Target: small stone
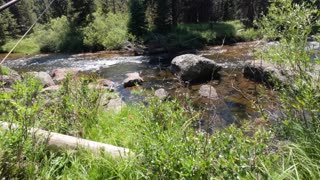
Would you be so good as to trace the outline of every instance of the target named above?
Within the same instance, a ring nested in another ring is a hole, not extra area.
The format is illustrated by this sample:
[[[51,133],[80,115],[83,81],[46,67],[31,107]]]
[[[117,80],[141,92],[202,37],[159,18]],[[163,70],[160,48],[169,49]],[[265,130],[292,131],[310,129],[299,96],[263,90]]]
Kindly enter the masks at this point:
[[[54,82],[59,83],[63,81],[69,73],[72,76],[74,76],[80,72],[82,70],[78,68],[59,68],[54,70],[51,73],[52,78]]]
[[[128,87],[137,86],[135,85],[140,85],[142,84],[144,80],[140,77],[139,73],[135,72],[136,73],[130,73],[126,74],[127,77],[123,82],[125,88]]]
[[[218,95],[215,88],[209,85],[202,85],[200,88],[199,93],[200,97],[202,97],[210,99],[218,99]]]
[[[50,86],[43,89],[42,90],[41,92],[55,92],[60,90],[62,86],[60,85],[53,85],[55,86]]]
[[[122,108],[126,106],[125,102],[120,98],[115,98],[117,99],[110,99],[106,105],[105,106],[106,111],[112,111],[117,113],[117,112],[121,111]]]
[[[164,100],[168,98],[169,94],[165,89],[162,88],[155,91],[155,97],[156,95],[159,99]]]
[[[116,90],[117,83],[114,82],[108,79],[100,79],[96,82],[98,82],[98,85],[102,86],[108,90],[112,92]]]

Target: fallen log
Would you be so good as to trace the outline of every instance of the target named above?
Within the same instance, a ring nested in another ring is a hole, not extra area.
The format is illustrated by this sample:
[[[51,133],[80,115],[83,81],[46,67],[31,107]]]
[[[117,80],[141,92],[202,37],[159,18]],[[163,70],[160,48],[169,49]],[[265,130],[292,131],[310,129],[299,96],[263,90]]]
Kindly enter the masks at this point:
[[[84,139],[79,138],[62,134],[43,130],[36,128],[31,128],[30,127],[29,132],[34,134],[37,139],[46,138],[47,138],[47,142],[48,146],[52,146],[58,148],[64,148],[70,150],[76,150],[80,148],[83,148],[89,150],[93,153],[98,155],[102,152],[104,152],[113,157],[127,157],[132,154],[129,149],[125,148],[102,143]],[[14,124],[0,121],[0,127],[4,130],[8,130],[18,128],[18,126]]]

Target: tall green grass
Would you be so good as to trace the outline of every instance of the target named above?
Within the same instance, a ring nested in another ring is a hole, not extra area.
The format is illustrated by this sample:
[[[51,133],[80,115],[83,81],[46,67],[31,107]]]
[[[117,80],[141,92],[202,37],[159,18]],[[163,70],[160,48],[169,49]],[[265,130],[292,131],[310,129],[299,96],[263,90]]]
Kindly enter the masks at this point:
[[[270,152],[269,146],[273,137],[271,133],[258,128],[244,129],[238,129],[232,126],[224,130],[217,131],[211,135],[194,128],[193,124],[197,121],[197,114],[181,105],[177,100],[162,101],[155,97],[149,97],[145,103],[130,105],[122,109],[121,113],[115,113],[108,111],[103,111],[101,106],[97,106],[99,94],[105,92],[90,90],[87,85],[93,80],[85,78],[75,81],[68,78],[64,81],[62,89],[54,94],[42,94],[42,84],[30,77],[14,86],[12,93],[5,93],[0,90],[0,120],[13,122],[22,128],[0,131],[0,176],[4,178],[25,178],[29,179],[44,178],[107,179],[111,178],[132,179],[142,178],[147,179],[159,178],[163,179],[182,178],[207,178],[211,177],[224,178],[239,178],[265,177],[258,167],[258,159],[272,159],[273,156],[264,156]],[[46,147],[43,143],[35,141],[32,134],[27,133],[27,128],[35,127],[129,148],[136,154],[128,158],[120,158],[112,159],[106,154],[94,155],[84,150],[70,152],[65,150],[53,150]],[[245,135],[250,132],[253,136]]]
[[[281,160],[276,167],[281,167],[281,170],[287,169],[285,171],[278,171],[270,166],[265,167],[266,170],[276,176],[281,176],[285,173],[285,177],[291,179],[320,179],[320,138],[319,134],[320,128],[320,95],[319,86],[320,82],[319,73],[319,60],[312,57],[319,57],[319,52],[307,49],[307,39],[312,33],[314,25],[319,22],[319,11],[311,4],[306,3],[301,5],[294,4],[292,0],[277,0],[270,5],[269,14],[263,18],[261,22],[262,32],[268,39],[279,38],[279,43],[274,47],[270,47],[266,50],[260,53],[258,57],[277,65],[288,73],[285,85],[279,85],[278,99],[279,103],[278,108],[281,113],[280,122],[278,126],[279,139],[287,142],[282,147]]]

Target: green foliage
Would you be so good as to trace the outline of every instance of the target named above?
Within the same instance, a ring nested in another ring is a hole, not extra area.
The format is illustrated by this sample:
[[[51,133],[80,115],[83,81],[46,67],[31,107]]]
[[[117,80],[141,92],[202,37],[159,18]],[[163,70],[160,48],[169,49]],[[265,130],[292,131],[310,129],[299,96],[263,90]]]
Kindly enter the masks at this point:
[[[269,152],[271,134],[262,130],[253,131],[254,136],[247,136],[245,130],[236,128],[232,126],[225,130],[217,131],[211,135],[193,129],[192,125],[197,118],[190,109],[186,109],[175,100],[164,102],[152,97],[148,98],[148,104],[130,105],[118,113],[100,111],[99,104],[99,95],[104,92],[89,89],[87,84],[93,80],[85,78],[78,80],[68,78],[63,82],[61,90],[52,94],[43,94],[41,82],[27,76],[25,81],[16,84],[11,93],[4,93],[0,90],[0,121],[8,121],[16,123],[19,128],[1,132],[0,151],[0,172],[2,177],[11,178],[47,178],[54,177],[84,179],[91,178],[103,179],[112,178],[134,179],[141,178],[204,178],[214,177],[221,178],[248,178],[265,175],[258,168],[257,159],[262,159],[272,161],[274,156],[265,157],[264,155]],[[129,158],[112,159],[106,155],[97,156],[85,151],[71,152],[50,150],[34,141],[33,136],[26,131],[31,127],[37,127],[51,131],[59,132],[82,137],[111,144],[130,148],[136,155]]]
[[[206,45],[220,45],[224,43],[232,43],[236,42],[240,40],[254,40],[259,38],[259,34],[256,30],[252,29],[244,30],[244,25],[239,21],[228,21],[226,22],[213,23],[191,24],[179,24],[169,32],[165,35],[157,34],[152,34],[147,38],[146,42],[152,42],[154,41],[170,50],[193,49],[201,48]]]
[[[84,27],[90,22],[93,20],[93,13],[94,13],[96,8],[95,5],[94,0],[69,0],[68,13],[67,17],[69,22],[71,23],[71,28],[75,28]]]
[[[243,131],[232,126],[222,131],[218,131],[211,135],[201,132],[197,132],[192,129],[192,124],[197,118],[193,113],[185,109],[175,101],[169,102],[163,102],[157,99],[151,99],[148,107],[141,110],[142,123],[138,127],[141,132],[138,140],[138,147],[137,152],[142,155],[139,159],[141,161],[140,166],[145,167],[143,171],[149,178],[171,178],[175,179],[194,178],[201,178],[206,179],[211,177],[215,177],[220,179],[229,178],[248,178],[259,171],[255,165],[255,159],[263,156],[267,151],[267,145],[270,134],[263,131],[257,131],[252,138],[245,135]]]
[[[125,14],[117,14],[109,13],[106,15],[97,12],[93,14],[94,16],[94,21],[84,28],[84,44],[96,50],[107,49],[120,49],[123,45],[128,39],[128,32],[127,28],[128,18]]]
[[[300,42],[305,41],[305,37],[309,35],[312,30],[313,25],[315,24],[317,19],[319,15],[319,11],[311,4],[305,4],[299,5],[292,2],[292,0],[274,0],[269,9],[268,15],[261,21],[260,26],[262,30],[262,34],[271,39],[278,38],[285,40],[290,41],[294,44],[298,44]],[[298,37],[300,34],[301,38]]]
[[[66,42],[70,33],[70,26],[68,21],[66,17],[62,15],[62,17],[54,19],[51,20],[49,24],[38,25],[34,30],[34,32],[31,36],[31,38],[35,40],[37,42],[40,47],[41,52],[59,52],[64,51],[64,49],[68,46]]]
[[[147,27],[146,19],[146,15],[145,13],[146,9],[145,4],[143,0],[131,0],[129,8],[130,8],[130,13],[128,26],[129,32],[133,35],[137,37],[140,37],[146,33],[146,25]]]
[[[298,5],[289,0],[274,0],[269,10],[269,14],[263,18],[261,23],[262,29],[262,33],[269,38],[280,38],[279,43],[275,46],[268,49],[260,53],[259,57],[277,64],[280,68],[285,69],[288,75],[286,84],[279,87],[279,109],[283,115],[280,117],[281,121],[279,132],[282,138],[290,141],[284,146],[282,156],[283,156],[282,167],[288,169],[287,176],[290,179],[319,179],[320,165],[320,158],[319,154],[320,140],[319,132],[320,128],[320,95],[319,86],[320,82],[319,73],[319,59],[314,59],[314,57],[319,57],[319,52],[307,48],[307,40],[312,31],[312,27],[317,23],[317,16],[319,16],[319,11],[311,4],[304,3]]]
[[[17,24],[17,28],[19,29],[19,33],[20,35],[24,34],[35,21],[37,16],[34,11],[35,11],[35,4],[34,0],[24,0],[26,1],[21,1],[21,2],[16,4],[16,5],[11,7],[10,10],[13,14],[16,20]]]
[[[256,40],[261,39],[263,38],[261,32],[259,32],[259,30],[252,28],[248,28],[250,29],[242,29],[237,31],[237,38],[239,38],[241,42],[242,41],[252,41]]]
[[[25,38],[27,39],[22,40],[19,44],[13,51],[13,52],[18,53],[31,54],[35,54],[40,52],[40,48],[36,41],[34,39],[30,38]],[[18,40],[9,40],[6,44],[2,46],[2,50],[6,52],[8,52],[14,47]]]
[[[5,10],[0,13],[0,47],[6,43],[7,39],[11,36],[13,36],[16,29],[16,23],[14,19],[13,20],[13,15],[9,10]],[[2,0],[0,0],[0,4],[2,4],[5,2]]]
[[[7,68],[7,67],[0,65],[0,75],[10,75],[11,74],[10,69]]]
[[[170,10],[170,1],[166,0],[157,0],[156,3],[156,11],[154,20],[155,32],[161,33],[165,33],[170,31],[171,27],[170,13],[169,8]]]
[[[1,130],[0,141],[0,176],[3,178],[8,178],[10,179],[15,178],[22,179],[27,178],[34,173],[36,166],[35,162],[40,161],[39,157],[43,153],[42,148],[39,144],[33,141],[33,136],[28,132],[28,128],[33,126],[38,118],[39,117],[38,113],[42,106],[41,107],[42,98],[38,99],[40,92],[41,85],[39,81],[32,79],[26,79],[25,81],[17,84],[13,88],[14,92],[9,94],[0,92],[0,122],[16,123],[17,127],[11,126],[9,130],[5,131]]]

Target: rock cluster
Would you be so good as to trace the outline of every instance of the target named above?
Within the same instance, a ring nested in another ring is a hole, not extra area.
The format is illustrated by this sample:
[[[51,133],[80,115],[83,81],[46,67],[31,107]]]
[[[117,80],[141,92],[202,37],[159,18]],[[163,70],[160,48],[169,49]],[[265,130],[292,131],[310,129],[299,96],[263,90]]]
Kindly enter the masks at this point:
[[[267,86],[272,87],[276,84],[285,84],[287,79],[283,70],[278,69],[275,65],[262,61],[247,61],[245,64],[244,70],[243,71],[244,77],[258,82],[262,82],[266,84]]]

